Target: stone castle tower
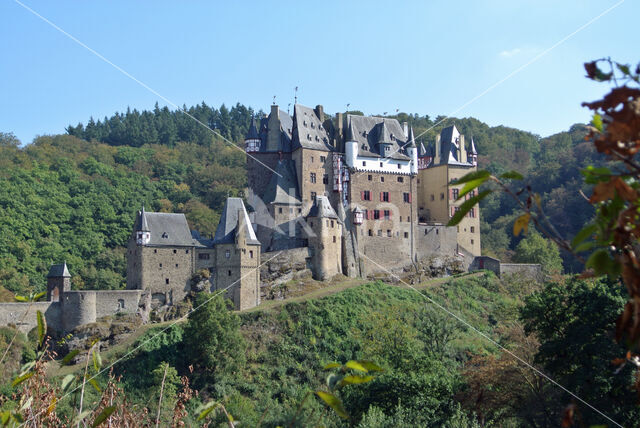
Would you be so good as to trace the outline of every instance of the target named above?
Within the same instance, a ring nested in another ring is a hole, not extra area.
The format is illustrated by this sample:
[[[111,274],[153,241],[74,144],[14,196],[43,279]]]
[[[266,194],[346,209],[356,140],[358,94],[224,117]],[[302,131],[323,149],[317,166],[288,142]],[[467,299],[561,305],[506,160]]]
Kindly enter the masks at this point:
[[[213,242],[215,250],[215,263],[214,278],[215,290],[226,290],[226,296],[232,299],[236,310],[244,310],[258,305],[260,300],[260,243],[256,237],[243,202],[241,198],[228,198],[221,217]]]
[[[71,276],[65,263],[52,265],[47,276],[47,301],[54,302],[62,301],[64,293],[71,290],[71,285],[70,280]]]
[[[313,233],[309,238],[309,244],[312,261],[312,270],[313,278],[317,280],[322,280],[329,279],[337,274],[342,273],[342,224],[326,196],[316,196],[314,203],[311,208],[307,217],[307,222]]]

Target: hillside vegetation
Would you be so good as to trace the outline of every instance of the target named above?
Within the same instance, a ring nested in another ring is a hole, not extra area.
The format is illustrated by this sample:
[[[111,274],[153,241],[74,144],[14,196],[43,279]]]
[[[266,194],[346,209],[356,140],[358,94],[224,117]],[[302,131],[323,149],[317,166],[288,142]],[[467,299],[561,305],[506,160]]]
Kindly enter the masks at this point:
[[[46,272],[50,264],[66,260],[72,273],[74,288],[114,289],[123,287],[125,271],[124,247],[133,225],[135,212],[143,205],[149,210],[186,213],[190,226],[206,234],[214,233],[226,196],[241,196],[246,185],[245,160],[241,142],[254,112],[243,106],[212,108],[203,103],[188,109],[189,113],[235,143],[234,147],[182,113],[156,107],[153,111],[118,113],[109,118],[68,127],[68,135],[40,136],[24,147],[9,133],[0,133],[0,285],[15,294],[44,289]],[[595,163],[593,149],[584,140],[584,127],[575,125],[570,131],[545,138],[508,127],[491,127],[473,118],[458,119],[450,118],[435,126],[419,139],[427,145],[443,127],[453,123],[469,138],[473,137],[480,154],[480,166],[495,172],[516,169],[524,173],[534,189],[542,194],[544,209],[558,228],[571,237],[594,213],[581,195],[580,167]],[[508,260],[515,257],[519,239],[508,233],[516,215],[512,201],[502,194],[494,194],[483,201],[481,214],[483,252]],[[410,122],[418,134],[435,125],[440,118],[433,120],[427,116],[399,114],[397,120]],[[565,269],[577,269],[572,260],[565,259]]]

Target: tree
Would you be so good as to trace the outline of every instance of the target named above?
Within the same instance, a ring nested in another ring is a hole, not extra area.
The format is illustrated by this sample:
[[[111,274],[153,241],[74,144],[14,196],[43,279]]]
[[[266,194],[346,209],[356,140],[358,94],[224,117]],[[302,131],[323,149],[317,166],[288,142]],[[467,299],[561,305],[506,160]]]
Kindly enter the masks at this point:
[[[562,269],[562,259],[558,247],[552,242],[532,229],[527,236],[518,243],[514,260],[519,263],[539,263],[542,267],[543,271],[548,274],[554,274],[561,273]]]
[[[230,301],[219,295],[201,293],[196,296],[194,303],[194,308],[199,308],[190,313],[183,339],[187,360],[191,362],[195,368],[194,373],[199,383],[214,382],[223,375],[236,371],[241,367],[245,360],[246,343],[239,330],[240,322],[239,317],[233,312]]]
[[[536,292],[528,297],[521,313],[527,334],[535,333],[541,342],[535,359],[553,379],[623,425],[634,425],[640,415],[640,411],[635,401],[635,394],[630,393],[634,385],[633,369],[628,365],[614,375],[612,361],[625,353],[624,346],[615,343],[613,336],[615,321],[627,298],[626,293],[619,283],[606,280],[581,280],[574,277],[564,283],[556,282],[547,283],[542,291]],[[585,425],[607,423],[602,417],[584,406],[579,406]]]

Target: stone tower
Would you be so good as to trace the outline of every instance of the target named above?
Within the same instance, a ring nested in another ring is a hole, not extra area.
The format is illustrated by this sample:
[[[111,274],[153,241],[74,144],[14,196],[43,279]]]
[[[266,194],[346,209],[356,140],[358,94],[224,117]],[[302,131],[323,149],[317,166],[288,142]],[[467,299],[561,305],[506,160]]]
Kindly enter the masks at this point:
[[[243,202],[241,198],[228,198],[215,234],[213,244],[215,248],[214,281],[214,290],[224,290],[228,298],[232,299],[236,310],[244,310],[258,305],[260,301],[260,244],[250,223],[248,215]]]
[[[62,301],[64,292],[70,291],[70,275],[67,267],[66,263],[52,265],[47,276],[47,300],[50,301],[57,302]]]
[[[326,196],[316,196],[316,197],[307,217],[307,222],[314,234],[309,237],[309,246],[312,253],[312,270],[313,278],[317,280],[323,280],[328,279],[339,273],[342,273],[342,224],[339,220],[337,215]]]

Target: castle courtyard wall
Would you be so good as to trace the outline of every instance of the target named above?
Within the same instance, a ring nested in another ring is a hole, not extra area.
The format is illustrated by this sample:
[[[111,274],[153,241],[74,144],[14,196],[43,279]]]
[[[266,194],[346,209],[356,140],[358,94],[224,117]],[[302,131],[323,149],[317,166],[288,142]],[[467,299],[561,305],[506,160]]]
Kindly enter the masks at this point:
[[[98,319],[105,316],[110,316],[119,313],[135,313],[137,312],[140,300],[143,290],[109,290],[107,291],[96,291],[96,318]]]
[[[0,302],[0,325],[14,325],[20,331],[26,334],[37,326],[37,317],[36,313],[38,310],[42,312],[49,327],[55,331],[62,330],[60,315],[61,313],[61,303],[57,302],[34,302],[30,303],[14,302]]]

